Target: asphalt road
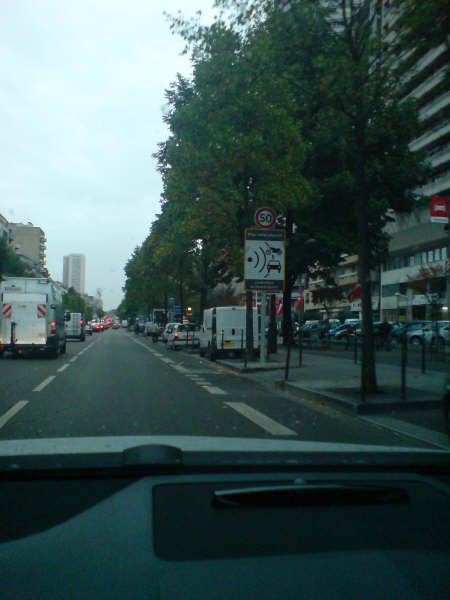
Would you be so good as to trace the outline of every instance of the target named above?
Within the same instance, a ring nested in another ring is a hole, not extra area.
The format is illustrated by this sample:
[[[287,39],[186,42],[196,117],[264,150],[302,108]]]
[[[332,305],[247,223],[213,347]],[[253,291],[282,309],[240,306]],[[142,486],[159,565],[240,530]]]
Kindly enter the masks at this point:
[[[169,350],[160,342],[154,345],[150,338],[139,336],[124,330],[109,330],[86,338],[84,342],[75,341],[67,343],[67,354],[56,359],[3,357],[0,362],[0,439],[43,438],[125,435],[191,435],[289,439],[316,441],[431,447],[424,443],[365,422],[358,418],[300,400],[267,385],[259,385],[195,355]]]

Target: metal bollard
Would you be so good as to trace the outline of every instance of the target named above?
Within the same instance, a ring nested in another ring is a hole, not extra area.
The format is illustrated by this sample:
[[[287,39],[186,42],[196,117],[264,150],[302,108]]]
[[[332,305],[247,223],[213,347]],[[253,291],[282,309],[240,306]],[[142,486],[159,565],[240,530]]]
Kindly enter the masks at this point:
[[[407,335],[403,334],[402,342],[401,359],[401,397],[404,402],[406,399],[406,375],[407,353],[407,341],[406,336]]]
[[[303,333],[301,329],[301,327],[298,334],[299,352],[299,367],[302,366],[302,360],[303,342]]]
[[[421,367],[422,373],[425,373],[426,371],[426,353],[425,338],[423,338],[421,346]]]

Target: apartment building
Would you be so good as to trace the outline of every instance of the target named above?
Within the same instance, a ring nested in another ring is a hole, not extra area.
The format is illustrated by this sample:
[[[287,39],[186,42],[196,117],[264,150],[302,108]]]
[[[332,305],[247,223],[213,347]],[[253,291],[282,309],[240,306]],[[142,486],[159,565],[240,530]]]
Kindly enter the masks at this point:
[[[46,239],[44,231],[39,227],[34,226],[32,223],[22,224],[24,223],[8,223],[9,239],[9,244],[19,256],[23,257],[28,264],[33,264],[35,269],[41,271],[45,269],[46,249]]]
[[[381,316],[387,319],[420,319],[430,317],[433,303],[443,307],[441,318],[446,318],[445,311],[446,268],[448,268],[448,232],[443,224],[430,222],[430,208],[425,208],[407,216],[395,215],[395,221],[386,228],[392,237],[389,246],[390,257],[382,267],[381,280]],[[398,57],[400,65],[404,65],[403,75],[400,81],[400,99],[415,98],[419,106],[419,116],[422,127],[417,138],[411,141],[410,148],[414,151],[422,150],[426,152],[432,170],[430,179],[420,191],[425,197],[438,196],[450,196],[450,122],[448,118],[450,99],[446,76],[448,69],[448,43],[447,39],[421,56],[413,47]],[[394,3],[388,0],[381,0],[379,7],[379,26],[387,43],[395,42],[397,21],[402,18],[402,12],[395,9]]]
[[[68,288],[73,287],[78,293],[83,294],[85,293],[85,256],[82,254],[71,254],[63,257],[63,284]]]

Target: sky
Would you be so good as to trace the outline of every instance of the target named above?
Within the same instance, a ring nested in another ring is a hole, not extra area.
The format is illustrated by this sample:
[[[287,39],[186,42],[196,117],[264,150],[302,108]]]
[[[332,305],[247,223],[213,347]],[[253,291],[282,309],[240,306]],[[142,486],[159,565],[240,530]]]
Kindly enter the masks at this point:
[[[86,293],[93,294],[101,288],[105,309],[116,308],[123,297],[124,267],[134,248],[143,242],[159,209],[162,183],[152,154],[157,150],[157,144],[167,138],[168,131],[162,120],[166,105],[164,93],[179,72],[188,77],[191,72],[189,57],[182,54],[184,40],[170,31],[169,22],[163,12],[191,17],[201,9],[203,22],[211,21],[213,0],[127,0],[0,0],[0,212],[8,221],[28,223],[41,227],[47,236],[47,266],[53,279],[62,280],[63,255],[82,252],[86,257]]]

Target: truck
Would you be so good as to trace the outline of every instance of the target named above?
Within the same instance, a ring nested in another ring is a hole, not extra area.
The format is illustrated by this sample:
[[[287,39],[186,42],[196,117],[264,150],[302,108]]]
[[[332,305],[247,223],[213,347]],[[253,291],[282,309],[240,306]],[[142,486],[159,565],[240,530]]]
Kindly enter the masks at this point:
[[[65,312],[65,331],[66,339],[77,339],[81,341],[85,341],[85,335],[84,318],[82,313]]]
[[[229,306],[225,307],[215,307],[204,310],[203,315],[203,321],[201,326],[199,335],[200,345],[200,356],[207,356],[212,360],[219,356],[231,356],[242,355],[246,350],[246,308],[239,306]],[[255,351],[258,351],[260,334],[260,321],[258,315],[257,309],[253,307],[253,346]]]
[[[17,354],[22,354],[34,352],[41,352],[50,357],[56,358],[59,353],[64,354],[66,350],[66,342],[62,293],[52,280],[48,278],[6,277],[0,284],[1,313],[0,318],[0,355],[7,351]]]

